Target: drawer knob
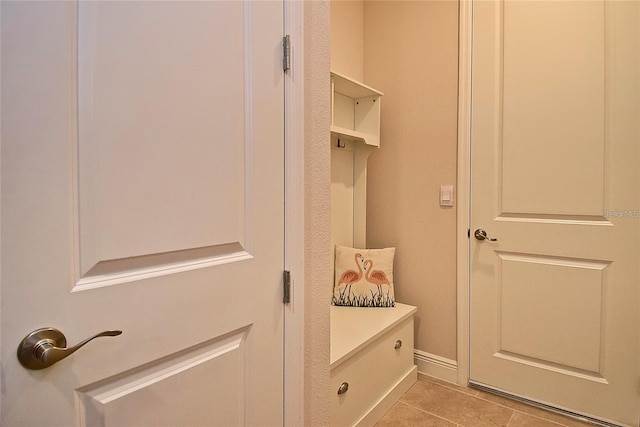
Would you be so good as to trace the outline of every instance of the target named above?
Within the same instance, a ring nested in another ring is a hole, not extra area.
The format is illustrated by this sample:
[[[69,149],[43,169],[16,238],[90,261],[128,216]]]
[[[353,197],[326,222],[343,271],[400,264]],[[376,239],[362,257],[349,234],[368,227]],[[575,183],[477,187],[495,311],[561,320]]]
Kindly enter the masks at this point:
[[[394,345],[394,349],[396,349],[396,350],[402,347],[402,342],[401,340],[397,340]]]
[[[348,391],[349,385],[347,382],[344,382],[339,386],[337,394],[340,395],[345,393]]]

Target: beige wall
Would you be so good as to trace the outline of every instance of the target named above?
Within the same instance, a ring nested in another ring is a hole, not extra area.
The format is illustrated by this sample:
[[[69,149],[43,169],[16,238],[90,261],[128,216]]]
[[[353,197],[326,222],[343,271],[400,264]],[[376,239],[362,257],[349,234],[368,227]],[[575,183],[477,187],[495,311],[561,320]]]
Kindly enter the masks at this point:
[[[456,0],[440,1],[333,1],[331,17],[331,69],[358,79],[361,72],[363,82],[383,91],[381,127],[381,148],[369,156],[367,219],[367,242],[369,247],[396,246],[397,252],[394,275],[397,300],[417,306],[415,346],[419,350],[454,360],[456,356],[456,209],[439,207],[439,186],[449,184],[456,185],[457,119],[457,72],[458,4]],[[363,47],[362,72],[358,70],[358,54],[352,53],[361,42]],[[363,14],[362,42],[358,33],[359,12]]]
[[[331,43],[331,71],[347,76],[359,81],[363,81],[364,39],[364,2],[360,0],[356,1],[350,0],[331,0],[331,33],[330,37]]]
[[[365,1],[364,82],[383,91],[381,127],[381,148],[369,157],[367,240],[370,247],[396,246],[398,251],[394,274],[397,300],[418,306],[416,321],[416,349],[447,358],[456,360],[456,209],[439,207],[439,189],[441,185],[456,184],[457,152],[457,108],[458,4],[456,0],[441,1]]]
[[[330,243],[330,164],[329,135],[330,113],[329,78],[329,0],[305,2],[304,11],[304,57],[305,79],[304,126],[305,198],[304,202],[305,220],[305,321],[304,358],[305,362],[304,381],[304,426],[325,426],[329,424],[329,314],[330,287],[332,282]]]

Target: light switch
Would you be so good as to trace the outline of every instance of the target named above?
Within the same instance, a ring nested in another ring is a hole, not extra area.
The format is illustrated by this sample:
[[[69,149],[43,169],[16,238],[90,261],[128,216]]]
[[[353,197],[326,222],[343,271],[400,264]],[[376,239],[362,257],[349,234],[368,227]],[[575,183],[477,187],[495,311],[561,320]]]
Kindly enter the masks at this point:
[[[445,185],[440,187],[440,206],[453,206],[454,204],[454,194],[453,185]]]

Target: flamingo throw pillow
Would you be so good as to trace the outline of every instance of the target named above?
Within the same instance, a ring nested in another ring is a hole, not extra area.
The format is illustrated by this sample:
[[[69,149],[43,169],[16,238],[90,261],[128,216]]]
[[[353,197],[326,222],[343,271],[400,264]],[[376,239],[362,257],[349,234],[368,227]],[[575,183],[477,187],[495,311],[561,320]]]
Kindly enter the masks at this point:
[[[340,246],[335,246],[335,277],[332,302],[333,305],[362,307],[394,307],[393,264],[395,253],[395,248],[374,249],[359,249]]]

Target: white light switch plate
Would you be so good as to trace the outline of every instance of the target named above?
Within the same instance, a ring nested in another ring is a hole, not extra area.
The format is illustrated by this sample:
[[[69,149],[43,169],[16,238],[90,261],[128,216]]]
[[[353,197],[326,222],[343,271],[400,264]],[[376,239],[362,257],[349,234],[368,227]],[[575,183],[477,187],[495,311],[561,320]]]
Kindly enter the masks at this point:
[[[454,192],[453,185],[443,185],[440,189],[440,206],[453,206],[454,204]]]

